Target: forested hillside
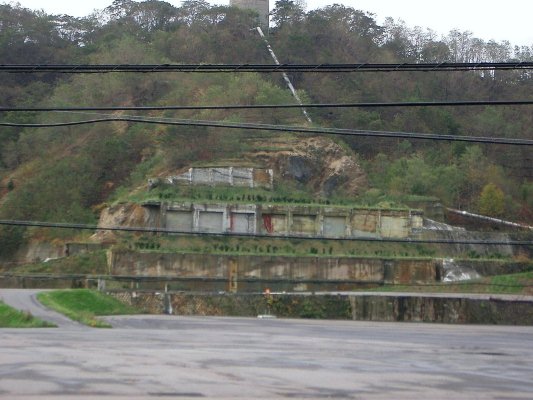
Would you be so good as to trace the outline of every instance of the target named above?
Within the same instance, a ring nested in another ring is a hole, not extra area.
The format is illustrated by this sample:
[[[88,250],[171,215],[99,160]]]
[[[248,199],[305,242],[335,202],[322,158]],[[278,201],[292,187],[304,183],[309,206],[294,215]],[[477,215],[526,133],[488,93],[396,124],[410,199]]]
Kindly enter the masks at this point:
[[[249,132],[212,128],[165,126],[118,122],[47,129],[0,127],[0,219],[95,223],[103,204],[121,200],[153,176],[196,164],[241,158],[248,148]],[[12,5],[0,5],[0,59],[2,64],[103,64],[272,63],[264,42],[253,29],[258,23],[254,12],[212,5],[200,0],[186,0],[180,8],[161,1],[117,0],[99,13],[82,18],[46,14]],[[414,196],[439,198],[446,206],[527,223],[533,222],[532,152],[530,146],[491,145],[360,137],[335,140],[358,157],[366,175],[366,185],[354,200],[364,204],[397,203]],[[268,39],[282,63],[408,63],[533,61],[533,47],[513,47],[508,43],[485,42],[466,32],[452,31],[445,37],[389,19],[382,27],[370,13],[338,5],[306,12],[291,0],[277,0]],[[2,73],[0,89],[1,107],[132,106],[263,104],[285,104],[294,102],[280,74],[111,73],[105,74]],[[533,76],[530,71],[458,71],[454,72],[350,73],[292,73],[291,78],[306,103],[484,100],[532,100]],[[309,108],[315,126],[532,139],[533,106],[508,106],[357,108]],[[275,110],[201,110],[150,112],[149,116],[294,125],[306,124],[298,109]],[[1,112],[2,122],[43,123],[102,118],[102,112]],[[21,228],[1,227],[0,232],[0,253],[7,254],[21,244],[25,233]],[[312,197],[320,196],[304,185],[297,188]],[[334,193],[340,199],[353,193]],[[253,133],[264,138],[274,133]],[[51,232],[52,237],[67,233]]]

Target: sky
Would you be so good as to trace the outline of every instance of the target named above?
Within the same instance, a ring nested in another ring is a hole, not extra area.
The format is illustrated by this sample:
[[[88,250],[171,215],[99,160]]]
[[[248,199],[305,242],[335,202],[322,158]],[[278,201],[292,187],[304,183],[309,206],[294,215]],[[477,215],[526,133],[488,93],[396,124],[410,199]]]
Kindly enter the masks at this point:
[[[499,42],[507,39],[514,45],[522,45],[533,46],[533,30],[532,26],[533,12],[533,0],[508,0],[501,2],[482,0],[370,0],[307,0],[307,9],[312,10],[336,3],[373,13],[378,23],[383,23],[386,17],[391,17],[405,21],[408,27],[419,26],[423,28],[429,28],[443,36],[453,29],[472,32],[474,36],[488,41],[493,40]],[[84,1],[62,0],[17,0],[22,6],[32,9],[42,9],[51,14],[67,14],[78,17],[89,15],[95,9],[101,9],[111,4],[113,0],[92,0]],[[207,0],[212,4],[229,4],[229,0]],[[176,6],[180,6],[181,0],[165,0]],[[274,6],[275,0],[270,0],[270,8]],[[9,3],[4,0],[1,3]]]

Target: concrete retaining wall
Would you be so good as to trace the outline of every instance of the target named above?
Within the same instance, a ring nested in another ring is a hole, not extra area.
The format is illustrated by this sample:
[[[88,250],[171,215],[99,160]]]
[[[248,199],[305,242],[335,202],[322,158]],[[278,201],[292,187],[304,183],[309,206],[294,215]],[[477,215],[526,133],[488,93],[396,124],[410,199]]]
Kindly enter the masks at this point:
[[[503,256],[511,256],[523,248],[527,248],[529,246],[513,246],[506,243],[511,240],[509,233],[485,232],[474,232],[456,229],[451,230],[421,229],[417,229],[412,232],[411,237],[415,239],[449,241],[450,244],[443,243],[438,245],[448,254],[469,254],[473,257],[479,257],[488,256],[492,254],[499,254]],[[482,242],[495,242],[493,241],[502,243],[497,245],[489,245]],[[469,241],[478,242],[480,243],[464,243]]]
[[[75,276],[63,276],[55,275],[57,276],[31,275],[0,275],[0,288],[27,289],[70,289],[90,287],[96,288],[96,280],[93,280],[94,285],[88,285],[88,281],[87,276],[83,275]]]
[[[125,276],[159,276],[189,278],[205,278],[218,279],[220,283],[218,290],[242,291],[260,291],[267,287],[278,290],[300,291],[315,290],[327,284],[329,290],[346,290],[359,287],[363,284],[384,284],[432,283],[437,280],[439,262],[432,260],[408,259],[394,260],[371,258],[325,257],[303,257],[228,255],[163,253],[153,252],[139,252],[126,250],[108,251],[108,269],[112,275]],[[254,281],[261,281],[257,285]]]
[[[435,322],[457,324],[500,324],[533,325],[533,298],[512,298],[508,296],[475,296],[464,298],[441,296],[432,296],[401,294],[380,294],[366,295],[354,294],[320,295],[274,294],[269,297],[262,295],[228,294],[196,294],[129,292],[110,292],[111,295],[128,304],[144,308],[147,312],[156,314],[169,313],[177,315],[238,316],[255,317],[261,314],[270,313],[279,317],[294,318],[313,318],[370,321]]]
[[[423,227],[423,218],[420,212],[405,210],[382,210],[356,209],[344,207],[298,206],[261,205],[251,204],[227,204],[171,203],[149,202],[143,205],[153,217],[149,219],[161,225],[152,227],[184,232],[241,233],[280,236],[290,235],[323,238],[355,238],[359,237],[408,238],[414,230]]]

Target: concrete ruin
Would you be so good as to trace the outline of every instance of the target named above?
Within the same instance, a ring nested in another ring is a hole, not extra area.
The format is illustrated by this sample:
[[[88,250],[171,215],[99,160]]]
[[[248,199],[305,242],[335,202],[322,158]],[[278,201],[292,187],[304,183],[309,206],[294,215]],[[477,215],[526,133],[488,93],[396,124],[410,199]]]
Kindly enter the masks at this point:
[[[123,250],[111,248],[107,253],[107,260],[102,260],[105,274],[56,274],[0,272],[0,287],[9,288],[76,288],[81,287],[97,289],[151,291],[161,292],[170,291],[190,291],[246,293],[263,293],[267,287],[272,291],[285,292],[344,290],[379,287],[383,284],[397,283],[402,284],[431,284],[442,281],[446,276],[445,260],[410,258],[377,258],[357,256],[315,256],[249,255],[182,253]],[[532,267],[526,262],[511,262],[503,260],[461,260],[459,265],[487,276],[530,271]]]
[[[439,279],[441,264],[437,260],[419,259],[393,259],[350,257],[307,257],[207,254],[164,252],[146,252],[123,250],[109,250],[108,255],[108,272],[110,276],[137,277],[145,276],[169,278],[176,277],[181,278],[180,287],[188,290],[261,292],[267,287],[290,291],[327,290],[349,290],[362,287],[386,284],[433,283]]]
[[[148,183],[150,189],[161,183],[176,185],[196,185],[219,186],[273,189],[274,173],[272,169],[249,168],[239,167],[207,167],[205,168],[189,168],[186,172],[163,179],[150,179]]]
[[[119,286],[127,284],[160,290],[164,281],[164,290],[252,292],[261,292],[266,288],[288,291],[350,290],[387,284],[430,284],[442,281],[445,270],[442,259],[409,257],[363,256],[361,252],[336,255],[332,248],[319,255],[314,247],[304,254],[278,253],[268,250],[266,254],[235,249],[220,251],[216,248],[204,248],[201,254],[193,247],[153,251],[160,247],[143,247],[130,243],[128,249],[124,246],[112,247],[107,254],[107,273],[111,281],[118,279]],[[479,256],[491,255],[494,251],[507,256],[513,255],[513,248],[502,238],[502,245],[495,249],[482,243],[488,239],[481,235],[475,244],[464,243],[470,233],[441,223],[425,219],[422,211],[409,209],[386,209],[310,204],[269,204],[248,202],[255,196],[241,193],[235,202],[197,201],[148,201],[141,204],[123,203],[105,209],[101,215],[99,226],[103,228],[128,226],[186,236],[190,234],[240,235],[269,242],[271,238],[343,239],[419,239],[442,243],[443,253],[450,257],[472,253]],[[150,181],[152,187],[161,182],[174,185],[200,185],[273,189],[274,170],[234,167],[207,167],[203,168],[191,168],[164,181]],[[103,229],[95,237],[104,244],[107,233]],[[286,160],[296,160],[293,155]],[[455,244],[457,238],[465,239]],[[298,172],[294,165],[291,171]],[[153,249],[144,252],[138,249]]]
[[[423,213],[413,210],[388,210],[325,206],[300,206],[211,203],[213,204],[151,202],[147,202],[142,205],[148,215],[143,219],[151,222],[153,228],[160,228],[181,233],[226,233],[279,236],[296,236],[320,238],[408,238],[415,229],[423,228]]]

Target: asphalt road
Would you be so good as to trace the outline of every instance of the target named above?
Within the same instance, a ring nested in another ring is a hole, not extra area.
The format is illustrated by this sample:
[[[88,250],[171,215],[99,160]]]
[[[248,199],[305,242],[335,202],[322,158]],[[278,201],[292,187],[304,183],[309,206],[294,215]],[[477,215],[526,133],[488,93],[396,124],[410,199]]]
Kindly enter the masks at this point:
[[[31,312],[33,316],[53,323],[61,327],[74,327],[83,328],[83,326],[75,321],[73,321],[65,316],[43,306],[36,298],[37,293],[46,291],[42,289],[35,290],[29,289],[0,289],[0,300],[3,300],[7,304],[16,309]]]
[[[481,326],[334,321],[158,316],[107,317],[115,329],[94,329],[72,324],[46,329],[0,329],[0,398],[113,398],[287,398],[408,399],[414,398],[451,399],[533,399],[533,327]],[[0,297],[9,302],[5,291],[0,289]]]

